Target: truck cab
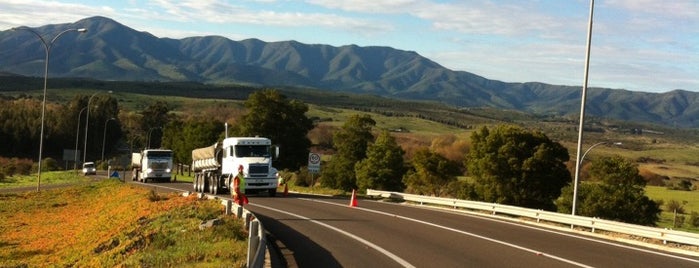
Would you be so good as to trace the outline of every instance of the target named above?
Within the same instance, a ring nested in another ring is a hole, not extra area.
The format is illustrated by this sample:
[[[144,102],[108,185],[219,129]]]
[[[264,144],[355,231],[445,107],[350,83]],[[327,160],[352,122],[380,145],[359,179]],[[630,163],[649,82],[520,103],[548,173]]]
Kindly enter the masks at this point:
[[[222,161],[222,174],[237,174],[239,166],[243,166],[245,177],[245,188],[246,192],[268,191],[270,195],[274,196],[278,187],[277,170],[272,165],[273,156],[271,140],[266,138],[256,137],[237,137],[233,138],[228,138],[223,140],[224,155]]]
[[[173,154],[172,150],[164,149],[146,149],[139,153],[133,153],[132,158],[132,166],[133,172],[132,179],[144,182],[148,182],[148,180],[156,180],[171,181],[171,174],[173,166]]]

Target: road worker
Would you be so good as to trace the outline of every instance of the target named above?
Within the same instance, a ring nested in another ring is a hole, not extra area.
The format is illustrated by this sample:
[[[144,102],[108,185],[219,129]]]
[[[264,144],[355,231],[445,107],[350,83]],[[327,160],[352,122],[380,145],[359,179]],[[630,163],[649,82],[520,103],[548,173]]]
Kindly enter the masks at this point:
[[[245,195],[245,183],[244,168],[241,164],[238,169],[238,173],[234,179],[233,184],[234,185],[232,191],[231,191],[233,196],[234,202],[241,206],[248,204],[248,200],[246,196]]]

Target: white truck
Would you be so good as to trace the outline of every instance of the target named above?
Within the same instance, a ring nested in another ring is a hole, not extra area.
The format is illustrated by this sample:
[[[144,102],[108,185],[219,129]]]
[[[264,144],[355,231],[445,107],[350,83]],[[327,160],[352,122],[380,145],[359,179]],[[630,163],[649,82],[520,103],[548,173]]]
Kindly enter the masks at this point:
[[[173,166],[173,154],[172,150],[164,149],[147,149],[137,153],[132,153],[132,160],[131,164],[132,168],[132,180],[137,180],[146,183],[150,180],[153,181],[157,180],[170,181],[171,179],[171,174]]]
[[[271,145],[271,139],[260,137],[229,137],[211,146],[196,149],[192,151],[192,169],[195,173],[193,184],[194,191],[198,192],[215,194],[231,191],[234,177],[238,174],[238,169],[242,165],[245,178],[245,192],[249,193],[261,191],[267,191],[270,196],[275,196],[278,187],[277,170],[272,166],[273,154],[275,159],[279,154],[279,148]]]

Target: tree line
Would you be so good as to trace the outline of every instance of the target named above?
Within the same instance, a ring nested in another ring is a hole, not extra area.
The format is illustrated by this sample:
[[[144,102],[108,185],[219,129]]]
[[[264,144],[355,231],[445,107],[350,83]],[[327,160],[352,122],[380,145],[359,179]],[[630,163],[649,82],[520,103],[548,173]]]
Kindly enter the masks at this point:
[[[375,129],[376,122],[367,114],[355,114],[333,132],[330,144],[333,153],[331,159],[324,164],[319,180],[322,186],[345,190],[358,189],[362,191],[370,188],[374,189],[459,198],[570,213],[572,199],[572,177],[565,164],[570,160],[567,149],[542,133],[511,125],[481,128],[473,132],[470,146],[461,163],[449,159],[432,148],[420,148],[409,159],[389,131]],[[224,121],[233,121],[228,136],[266,136],[282,148],[282,154],[275,164],[279,169],[297,173],[297,183],[308,183],[305,166],[311,146],[308,134],[315,124],[305,115],[309,107],[301,101],[290,99],[275,90],[260,90],[250,94],[245,102],[245,113],[236,118],[221,120],[196,114],[183,115],[171,112],[166,102],[158,101],[139,111],[120,111],[116,99],[107,94],[97,94],[87,108],[88,96],[77,96],[65,104],[48,105],[45,155],[58,157],[64,148],[74,148],[76,140],[84,139],[75,131],[84,129],[84,109],[90,109],[88,149],[88,159],[96,159],[101,151],[102,141],[101,136],[107,124],[114,124],[114,129],[103,133],[109,134],[110,146],[105,147],[107,156],[114,155],[120,147],[132,149],[165,147],[174,150],[175,162],[191,164],[191,153],[193,149],[211,145],[224,137]],[[645,184],[634,164],[622,158],[601,158],[593,161],[588,181],[583,183],[579,192],[580,215],[600,217],[627,222],[650,225],[657,223],[660,211],[659,205],[645,196],[643,188]],[[14,99],[0,101],[0,115],[3,123],[0,127],[0,137],[7,142],[7,146],[0,147],[0,155],[36,158],[40,110],[40,101],[31,98],[21,97]]]
[[[351,117],[333,136],[333,146],[336,151],[331,160],[325,164],[320,177],[320,183],[324,186],[346,190],[355,189],[362,191],[369,188],[379,190],[398,191],[435,196],[443,196],[569,213],[572,205],[572,176],[565,163],[570,160],[567,148],[549,139],[545,134],[511,125],[502,125],[490,128],[483,127],[472,133],[470,150],[464,158],[463,171],[459,164],[428,148],[418,150],[411,159],[403,159],[404,152],[386,130],[374,137],[371,131],[376,122],[367,115],[357,115]],[[603,157],[593,160],[588,180],[582,183],[578,197],[580,205],[579,215],[596,217],[644,225],[655,225],[660,215],[660,205],[646,196],[644,190],[646,182],[640,175],[636,164],[620,157]],[[464,175],[467,179],[458,179]]]
[[[77,95],[65,104],[47,103],[44,121],[44,151],[43,155],[58,160],[72,161],[74,157],[67,159],[62,159],[64,149],[75,150],[76,145],[81,152],[87,147],[87,159],[93,160],[101,157],[102,139],[117,140],[122,136],[118,123],[105,122],[109,119],[117,117],[119,112],[117,100],[109,95],[99,94],[94,96],[90,103],[89,120],[87,110],[90,96],[84,95]],[[29,158],[34,159],[38,157],[40,138],[42,101],[23,95],[16,98],[6,98],[0,99],[0,138],[3,142],[3,146],[0,146],[0,156]],[[84,144],[86,122],[89,123],[87,145]],[[111,127],[104,138],[104,126],[108,123]],[[114,147],[108,147],[110,152]],[[78,158],[82,161],[82,154]]]

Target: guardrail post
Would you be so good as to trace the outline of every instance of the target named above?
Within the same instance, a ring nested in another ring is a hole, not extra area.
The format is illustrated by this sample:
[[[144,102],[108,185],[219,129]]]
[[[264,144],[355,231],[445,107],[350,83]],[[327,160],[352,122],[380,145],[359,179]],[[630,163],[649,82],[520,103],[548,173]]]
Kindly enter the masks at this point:
[[[250,265],[252,265],[255,259],[255,254],[257,250],[260,245],[260,239],[258,234],[259,222],[257,221],[252,221],[249,225],[249,240],[248,250],[247,267],[253,267]],[[248,217],[247,215],[251,215],[250,214],[246,214],[246,215],[246,221]]]
[[[241,206],[237,206],[236,204],[236,217],[240,219],[241,218],[243,217],[243,207]]]
[[[226,200],[222,202],[224,202],[225,210],[225,215],[230,215],[232,212],[232,201],[230,200]]]
[[[244,214],[245,222],[245,226],[246,228],[250,228],[250,224],[252,219],[252,214],[247,212],[245,213]]]

